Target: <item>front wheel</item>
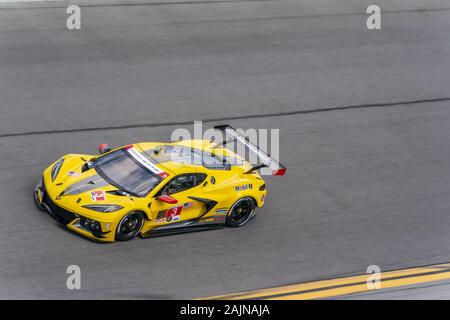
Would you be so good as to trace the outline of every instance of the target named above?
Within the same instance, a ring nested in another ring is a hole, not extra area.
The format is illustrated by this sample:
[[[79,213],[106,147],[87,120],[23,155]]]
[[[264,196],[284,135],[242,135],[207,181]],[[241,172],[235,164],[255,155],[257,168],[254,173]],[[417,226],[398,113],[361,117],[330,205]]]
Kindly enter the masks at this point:
[[[252,198],[248,197],[244,197],[235,202],[229,211],[226,220],[226,225],[229,227],[240,227],[246,224],[254,215],[256,208],[255,202]]]
[[[144,221],[144,217],[141,212],[133,211],[124,216],[120,221],[117,227],[115,238],[119,241],[126,241],[131,240],[139,233],[142,228]]]

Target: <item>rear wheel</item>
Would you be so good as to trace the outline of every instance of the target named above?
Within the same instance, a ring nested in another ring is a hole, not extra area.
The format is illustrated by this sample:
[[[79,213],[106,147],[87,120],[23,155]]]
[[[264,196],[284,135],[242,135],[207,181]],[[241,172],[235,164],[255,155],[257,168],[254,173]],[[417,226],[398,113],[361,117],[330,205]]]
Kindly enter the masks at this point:
[[[131,240],[139,233],[142,228],[144,221],[144,216],[141,212],[133,211],[124,216],[120,221],[117,227],[115,238],[119,241],[126,241]]]
[[[256,210],[256,206],[255,202],[252,198],[248,197],[244,197],[235,202],[229,211],[226,220],[226,225],[229,227],[240,227],[246,224],[253,216]]]

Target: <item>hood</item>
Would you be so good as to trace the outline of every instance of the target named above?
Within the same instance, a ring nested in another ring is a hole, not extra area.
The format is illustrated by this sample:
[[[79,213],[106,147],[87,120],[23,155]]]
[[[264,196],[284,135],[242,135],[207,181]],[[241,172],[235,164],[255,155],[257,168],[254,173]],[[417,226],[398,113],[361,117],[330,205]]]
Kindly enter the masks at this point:
[[[53,183],[53,187],[57,196],[62,197],[76,196],[81,201],[85,202],[92,201],[99,201],[106,200],[106,197],[111,198],[120,198],[121,194],[114,194],[118,189],[110,184],[99,175],[97,173],[94,168],[88,168],[85,160],[81,157],[77,157],[67,156],[61,169],[58,175]]]

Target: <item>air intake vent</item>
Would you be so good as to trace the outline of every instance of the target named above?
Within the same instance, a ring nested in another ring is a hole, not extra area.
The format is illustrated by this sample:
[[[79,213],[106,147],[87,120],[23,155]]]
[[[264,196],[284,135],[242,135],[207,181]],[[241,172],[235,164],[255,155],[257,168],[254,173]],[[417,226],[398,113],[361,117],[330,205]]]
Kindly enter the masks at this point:
[[[224,165],[216,164],[213,165],[203,164],[204,167],[210,170],[231,170],[231,165],[229,164],[222,164]]]

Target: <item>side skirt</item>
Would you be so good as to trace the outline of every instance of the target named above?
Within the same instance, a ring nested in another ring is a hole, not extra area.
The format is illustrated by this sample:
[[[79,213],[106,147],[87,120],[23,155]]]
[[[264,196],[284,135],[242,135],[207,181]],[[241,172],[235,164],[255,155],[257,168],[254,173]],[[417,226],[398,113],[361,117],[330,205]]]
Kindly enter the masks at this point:
[[[144,238],[167,235],[178,234],[199,231],[209,230],[220,229],[224,227],[224,223],[201,223],[191,220],[192,221],[176,223],[166,226],[157,227],[141,235]]]

